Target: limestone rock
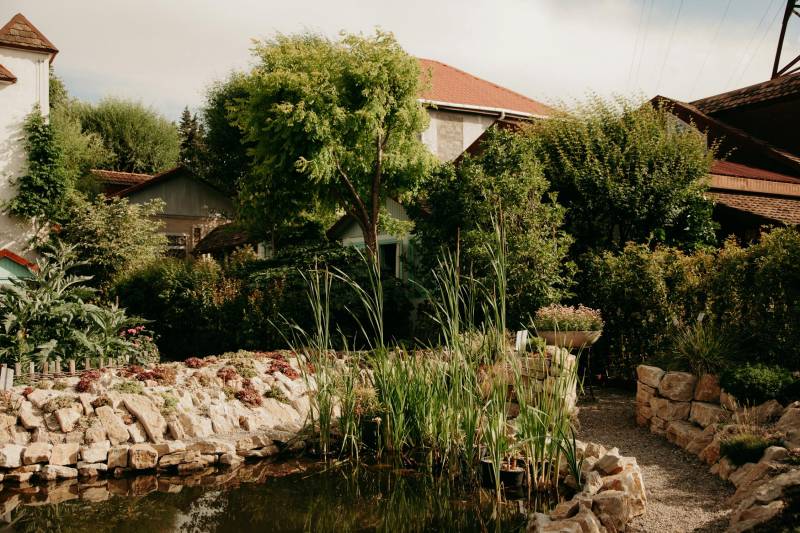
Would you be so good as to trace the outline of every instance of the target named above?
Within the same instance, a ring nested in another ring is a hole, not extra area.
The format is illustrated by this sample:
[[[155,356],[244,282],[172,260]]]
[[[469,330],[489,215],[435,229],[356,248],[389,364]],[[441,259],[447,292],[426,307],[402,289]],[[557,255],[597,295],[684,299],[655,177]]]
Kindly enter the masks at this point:
[[[654,415],[650,421],[650,432],[658,435],[665,436],[666,434],[666,430],[668,422]]]
[[[42,408],[44,404],[52,398],[59,395],[58,391],[49,390],[41,389],[35,389],[27,396],[27,400],[32,403],[32,405],[38,409]]]
[[[62,433],[70,433],[74,428],[81,415],[72,407],[67,407],[56,410],[55,415]]]
[[[626,518],[626,522],[637,516],[644,514],[647,500],[641,473],[638,467],[634,468],[628,468],[614,475],[603,478],[601,491],[613,490],[618,491],[622,491],[628,495],[628,515]]]
[[[796,407],[792,405],[785,410],[775,426],[776,429],[783,432],[800,431],[800,407]]]
[[[769,462],[782,461],[788,457],[789,453],[787,449],[783,447],[779,446],[769,446],[764,452],[761,462]]]
[[[608,490],[595,495],[592,500],[592,510],[606,528],[611,532],[615,532],[624,531],[629,514],[628,503],[628,498],[625,492],[616,490]]]
[[[120,468],[127,468],[128,464],[129,450],[129,445],[117,445],[109,448],[108,454],[107,465],[109,469]]]
[[[92,444],[102,442],[107,440],[107,432],[100,423],[96,422],[93,425],[87,429],[85,433],[84,439],[87,444]]]
[[[756,419],[760,424],[765,424],[778,418],[783,414],[784,409],[782,405],[775,400],[769,400],[753,408]]]
[[[712,374],[703,374],[697,381],[694,393],[694,400],[697,401],[715,403],[719,403],[720,399],[721,390],[718,377]]]
[[[133,444],[129,450],[129,457],[128,462],[131,468],[139,470],[154,468],[158,462],[158,452],[150,444]]]
[[[690,442],[698,438],[702,435],[703,431],[699,428],[688,422],[684,421],[673,421],[668,424],[666,434],[667,440],[682,448],[687,448]]]
[[[704,428],[710,425],[728,419],[728,413],[718,405],[699,401],[695,401],[691,403],[691,409],[689,419]]]
[[[196,438],[203,438],[211,436],[213,433],[212,423],[209,419],[195,414],[182,412],[178,414],[178,420],[188,436]]]
[[[229,453],[236,454],[236,449],[233,443],[220,439],[209,438],[191,443],[187,447],[187,449],[197,451],[202,454],[216,454]]]
[[[34,413],[32,403],[28,401],[23,401],[20,407],[19,414],[19,420],[23,427],[28,430],[32,430],[43,426],[44,422],[43,417],[39,414]]]
[[[75,465],[78,461],[78,455],[80,447],[78,443],[72,442],[67,443],[55,444],[52,449],[50,459],[49,461],[51,465],[58,466]]]
[[[620,454],[618,448],[615,447],[609,451],[594,464],[594,469],[605,475],[610,475],[618,473],[623,469],[624,465],[623,459]]]
[[[658,391],[660,395],[671,400],[682,402],[687,402],[693,400],[695,386],[697,379],[695,375],[685,372],[667,372],[661,380],[658,386]]]
[[[144,395],[126,394],[122,396],[125,408],[137,418],[138,422],[142,424],[150,440],[157,443],[162,441],[167,425],[165,419],[156,408],[151,400]]]
[[[107,465],[104,463],[94,463],[78,462],[77,468],[79,476],[84,477],[96,477],[102,472],[107,471]]]
[[[639,365],[637,368],[637,375],[638,381],[653,388],[658,388],[661,380],[664,376],[666,372],[661,369],[656,367],[645,365]]]
[[[118,416],[110,406],[105,405],[97,408],[96,413],[107,434],[108,438],[112,444],[120,444],[128,441],[130,437],[128,430],[125,425],[120,416]]]
[[[186,444],[181,441],[174,440],[172,441],[167,441],[157,444],[152,445],[157,452],[159,456],[167,455],[170,454],[186,450]]]
[[[665,398],[652,397],[650,404],[652,415],[668,422],[675,420],[686,420],[689,416],[691,408],[691,403],[687,401],[683,402],[672,401]]]
[[[605,447],[600,444],[592,442],[590,442],[585,446],[585,451],[584,458],[588,458],[591,457],[597,459],[605,455],[607,451]],[[269,437],[273,440],[277,441],[282,442],[280,438]]]
[[[6,444],[0,447],[0,467],[9,468],[16,468],[22,466],[22,459],[23,447],[15,444]]]
[[[40,442],[31,444],[24,450],[22,459],[24,464],[28,465],[38,463],[45,463],[49,462],[52,446],[48,443]]]
[[[109,449],[110,449],[110,441],[104,441],[102,442],[81,447],[81,460],[86,463],[93,463],[106,462]]]
[[[78,469],[65,466],[53,465],[45,465],[39,473],[39,477],[44,480],[69,479],[78,478]]]
[[[126,426],[130,439],[134,443],[143,443],[147,441],[147,437],[143,426],[142,426],[138,421],[134,423]]]
[[[695,437],[686,447],[686,451],[695,455],[699,456],[714,439],[715,429],[713,426],[708,426],[700,435]]]

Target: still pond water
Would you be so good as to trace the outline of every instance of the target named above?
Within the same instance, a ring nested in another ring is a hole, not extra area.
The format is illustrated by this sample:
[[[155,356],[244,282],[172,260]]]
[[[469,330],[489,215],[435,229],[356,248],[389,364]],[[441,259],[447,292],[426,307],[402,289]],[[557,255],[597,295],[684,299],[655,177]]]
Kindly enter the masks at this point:
[[[39,532],[129,532],[134,533],[180,531],[192,532],[307,531],[318,532],[337,531],[524,531],[527,513],[532,509],[541,510],[551,507],[554,501],[530,503],[521,498],[497,506],[491,492],[479,489],[459,489],[426,475],[383,467],[321,469],[318,465],[295,463],[247,465],[234,472],[217,471],[188,478],[145,476],[126,479],[99,480],[92,483],[74,480],[53,485],[18,487],[7,484],[0,493],[1,531]]]

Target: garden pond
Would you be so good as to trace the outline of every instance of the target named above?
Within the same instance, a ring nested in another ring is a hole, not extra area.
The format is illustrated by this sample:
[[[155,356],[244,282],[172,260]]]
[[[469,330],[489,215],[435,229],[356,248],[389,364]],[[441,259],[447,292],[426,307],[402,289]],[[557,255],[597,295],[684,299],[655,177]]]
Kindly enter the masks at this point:
[[[188,477],[144,475],[117,479],[72,480],[42,485],[17,485],[6,483],[0,493],[1,531],[112,532],[211,531],[219,532],[280,531],[524,531],[529,511],[550,509],[560,499],[555,495],[529,500],[526,494],[509,494],[503,504],[498,504],[491,490],[468,488],[416,470],[400,469],[383,465],[326,467],[317,463],[296,460],[291,462],[246,464],[234,470],[209,470]]]

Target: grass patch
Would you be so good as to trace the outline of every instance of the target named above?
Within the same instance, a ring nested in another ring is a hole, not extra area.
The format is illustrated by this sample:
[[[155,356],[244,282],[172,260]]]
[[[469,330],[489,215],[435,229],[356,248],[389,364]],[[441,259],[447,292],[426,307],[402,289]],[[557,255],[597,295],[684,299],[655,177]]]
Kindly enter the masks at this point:
[[[114,385],[111,389],[122,393],[133,394],[144,394],[144,387],[142,383],[137,381],[124,381]]]

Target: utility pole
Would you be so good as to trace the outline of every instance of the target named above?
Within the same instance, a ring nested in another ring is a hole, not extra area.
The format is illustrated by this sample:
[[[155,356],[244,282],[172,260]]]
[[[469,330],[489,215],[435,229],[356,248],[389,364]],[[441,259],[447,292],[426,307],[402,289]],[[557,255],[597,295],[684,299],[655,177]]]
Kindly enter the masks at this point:
[[[786,30],[790,19],[793,15],[800,18],[800,0],[787,0],[787,3],[783,19],[777,48],[771,77],[772,79],[795,72],[800,71],[800,54],[782,67],[780,65],[781,56],[786,34]]]

